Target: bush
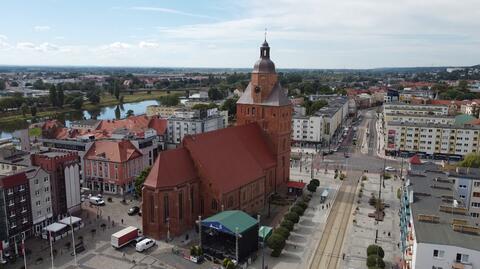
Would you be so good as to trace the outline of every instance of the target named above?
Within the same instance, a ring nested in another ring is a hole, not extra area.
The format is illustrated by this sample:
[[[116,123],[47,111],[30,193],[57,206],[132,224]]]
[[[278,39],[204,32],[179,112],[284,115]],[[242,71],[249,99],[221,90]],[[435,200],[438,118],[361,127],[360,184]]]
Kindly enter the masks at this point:
[[[366,263],[368,268],[383,268],[381,269],[385,268],[385,264],[382,258],[376,255],[370,255],[369,257],[368,255],[367,261]]]
[[[392,175],[388,173],[384,173],[384,177],[383,175],[384,180],[387,180],[392,178]]]
[[[190,249],[190,255],[193,256],[197,257],[203,255],[203,251],[201,247],[197,246],[192,246]]]
[[[364,175],[363,177],[362,175],[362,181],[364,181],[368,180],[368,177]]]
[[[293,212],[288,212],[290,213],[285,214],[285,219],[290,221],[294,223],[298,223],[299,221],[299,215],[297,213]]]
[[[313,179],[309,182],[312,183],[318,187],[320,186],[320,181],[317,179]]]
[[[231,259],[225,258],[222,263],[223,267],[223,268],[228,269],[234,269],[235,267],[235,265]]]
[[[284,219],[280,225],[280,226],[285,228],[289,230],[290,231],[292,231],[294,227],[294,223],[292,221],[285,219]]]
[[[344,180],[346,177],[346,175],[342,173],[340,175],[340,180]]]
[[[280,234],[281,236],[285,238],[285,239],[289,237],[290,233],[290,231],[286,228],[281,226],[277,228],[274,231],[274,233]]]
[[[298,215],[300,216],[304,214],[302,213],[306,210],[301,207],[296,205],[294,206],[290,209],[290,212],[294,212]]]
[[[384,258],[384,250],[380,246],[373,244],[371,245],[369,245],[367,249],[367,256],[376,255],[377,255],[382,258]]]
[[[308,206],[305,202],[301,201],[298,201],[296,204],[296,206],[298,206],[302,208],[304,210],[305,210],[309,207]]]
[[[282,250],[285,246],[285,239],[281,234],[277,233],[273,233],[267,240],[267,246],[274,251],[272,251],[272,256],[277,257],[279,256]]]
[[[304,195],[302,198],[303,202],[305,203],[309,203],[311,199],[311,197],[307,195]]]

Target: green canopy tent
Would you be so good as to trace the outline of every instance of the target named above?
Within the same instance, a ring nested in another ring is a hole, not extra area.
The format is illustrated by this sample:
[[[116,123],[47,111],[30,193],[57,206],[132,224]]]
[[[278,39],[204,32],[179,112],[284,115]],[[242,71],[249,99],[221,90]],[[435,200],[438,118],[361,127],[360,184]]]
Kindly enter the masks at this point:
[[[273,230],[272,227],[266,226],[261,226],[258,233],[259,241],[262,242],[266,242],[266,241],[272,233]]]

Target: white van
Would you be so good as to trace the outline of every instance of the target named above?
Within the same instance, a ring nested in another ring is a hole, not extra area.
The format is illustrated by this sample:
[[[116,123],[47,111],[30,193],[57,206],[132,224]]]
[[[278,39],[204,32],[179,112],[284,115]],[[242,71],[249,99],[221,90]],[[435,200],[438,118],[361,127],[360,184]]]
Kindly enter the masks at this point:
[[[155,245],[155,241],[149,238],[146,238],[136,244],[136,251],[139,252],[144,252],[142,251],[146,250]]]
[[[93,196],[89,198],[90,204],[97,205],[104,205],[105,203],[103,199],[95,196]]]

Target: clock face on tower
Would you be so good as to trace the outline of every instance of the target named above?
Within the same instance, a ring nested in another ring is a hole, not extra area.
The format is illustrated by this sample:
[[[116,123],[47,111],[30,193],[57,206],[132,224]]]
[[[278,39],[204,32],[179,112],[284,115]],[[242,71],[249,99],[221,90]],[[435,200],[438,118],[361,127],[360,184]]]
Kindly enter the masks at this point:
[[[261,89],[260,90],[260,86],[256,86],[254,90],[255,90],[255,93],[259,93]]]

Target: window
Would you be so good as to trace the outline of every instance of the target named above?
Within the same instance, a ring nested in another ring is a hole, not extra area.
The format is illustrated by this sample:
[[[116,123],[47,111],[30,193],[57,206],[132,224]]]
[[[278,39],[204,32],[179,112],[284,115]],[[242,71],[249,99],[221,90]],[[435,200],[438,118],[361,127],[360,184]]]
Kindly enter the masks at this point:
[[[191,187],[190,192],[190,199],[191,213],[195,212],[194,211],[194,191],[193,187]]]
[[[44,190],[45,192],[49,192],[49,187],[45,187]]]
[[[211,209],[216,211],[218,207],[217,201],[214,199],[212,199],[211,205]]]
[[[473,197],[480,197],[480,192],[473,192]]]
[[[179,204],[179,219],[183,219],[183,192],[180,192],[178,196]]]
[[[479,218],[480,213],[479,215],[479,213],[470,213],[471,217],[475,218]]]
[[[233,198],[231,195],[228,200],[227,208],[228,207],[229,208],[233,207],[233,202],[234,204]]]
[[[35,179],[34,182],[34,184],[38,184],[39,183],[38,179]]]
[[[445,254],[446,253],[442,250],[434,250],[433,253],[433,257],[439,258],[443,258]]]
[[[480,203],[474,202],[472,202],[471,205],[473,207],[478,207],[476,208],[480,207]]]
[[[169,219],[169,201],[168,194],[165,194],[164,197],[164,221],[166,224],[168,217]]]
[[[469,255],[465,254],[457,253],[456,258],[456,262],[467,263],[468,263],[469,259]]]
[[[9,194],[7,195],[12,195],[13,193],[13,189],[11,188],[9,188],[7,192]]]
[[[48,176],[47,178],[46,176],[44,179],[44,182],[48,182],[49,180]]]

